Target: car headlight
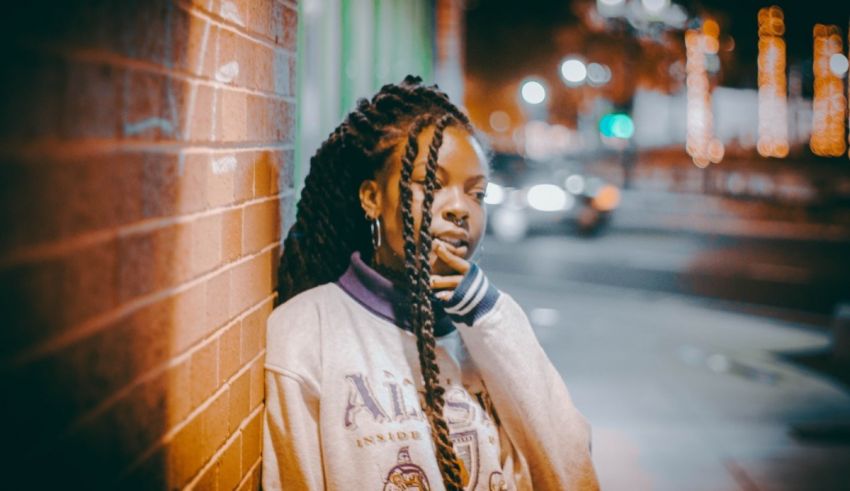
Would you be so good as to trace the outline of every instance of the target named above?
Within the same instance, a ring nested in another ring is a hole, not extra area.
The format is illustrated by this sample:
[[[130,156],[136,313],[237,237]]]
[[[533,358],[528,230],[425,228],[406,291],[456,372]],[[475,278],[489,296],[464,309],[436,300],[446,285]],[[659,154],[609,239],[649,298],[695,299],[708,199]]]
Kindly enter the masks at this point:
[[[487,184],[485,193],[484,202],[490,205],[499,205],[504,201],[505,197],[505,191],[503,187],[497,184],[491,182]]]
[[[585,189],[585,181],[583,176],[577,174],[573,174],[566,178],[565,183],[565,187],[567,191],[574,195],[579,195],[583,193]]]
[[[573,199],[561,188],[552,184],[540,184],[531,187],[527,192],[526,199],[529,205],[533,208],[542,211],[556,211],[568,209],[573,205]]]

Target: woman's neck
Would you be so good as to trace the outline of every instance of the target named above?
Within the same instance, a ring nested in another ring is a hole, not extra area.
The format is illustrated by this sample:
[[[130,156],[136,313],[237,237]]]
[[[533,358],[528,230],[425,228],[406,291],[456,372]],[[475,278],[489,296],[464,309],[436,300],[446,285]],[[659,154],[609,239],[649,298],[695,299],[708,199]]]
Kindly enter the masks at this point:
[[[368,266],[374,270],[382,276],[391,281],[395,286],[405,285],[407,280],[404,272],[376,262],[374,253],[368,260]]]

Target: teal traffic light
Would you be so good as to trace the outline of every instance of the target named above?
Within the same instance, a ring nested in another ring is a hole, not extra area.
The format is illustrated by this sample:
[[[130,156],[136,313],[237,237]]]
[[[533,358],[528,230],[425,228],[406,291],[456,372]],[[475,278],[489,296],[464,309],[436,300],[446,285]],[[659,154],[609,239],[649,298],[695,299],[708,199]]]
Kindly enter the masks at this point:
[[[630,116],[622,113],[609,113],[602,117],[599,122],[599,130],[602,135],[609,138],[613,138],[628,139],[632,137],[635,131],[634,124]]]

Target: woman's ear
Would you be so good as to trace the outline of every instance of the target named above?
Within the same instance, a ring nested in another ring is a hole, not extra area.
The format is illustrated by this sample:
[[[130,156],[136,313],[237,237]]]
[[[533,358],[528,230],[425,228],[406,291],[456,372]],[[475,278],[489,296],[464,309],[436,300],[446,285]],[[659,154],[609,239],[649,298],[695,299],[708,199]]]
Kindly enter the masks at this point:
[[[381,198],[380,187],[376,181],[371,179],[362,181],[359,190],[359,195],[361,206],[366,214],[371,218],[375,218],[379,216],[381,207]]]

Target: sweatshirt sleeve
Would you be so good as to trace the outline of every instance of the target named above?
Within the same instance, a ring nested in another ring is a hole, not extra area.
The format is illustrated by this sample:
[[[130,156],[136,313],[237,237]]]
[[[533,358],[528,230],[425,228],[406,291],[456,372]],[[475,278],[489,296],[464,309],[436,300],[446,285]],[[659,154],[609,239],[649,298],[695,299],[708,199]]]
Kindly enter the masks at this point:
[[[471,357],[480,371],[501,422],[511,440],[528,462],[534,490],[598,490],[598,484],[590,453],[591,437],[589,423],[573,404],[567,388],[540,345],[525,314],[513,298],[492,286],[480,268],[474,263],[451,297],[443,306],[458,328]]]
[[[321,389],[319,381],[321,369],[318,328],[320,324],[320,315],[317,307],[304,296],[299,296],[276,308],[267,319],[265,370],[265,404],[263,438],[263,459],[262,488],[267,491],[280,490],[321,490],[325,488],[320,438],[319,415]]]
[[[266,403],[264,431],[262,488],[269,491],[294,489],[315,490],[324,489],[319,432],[319,397],[310,390],[298,377],[267,368],[265,373],[266,391]]]

